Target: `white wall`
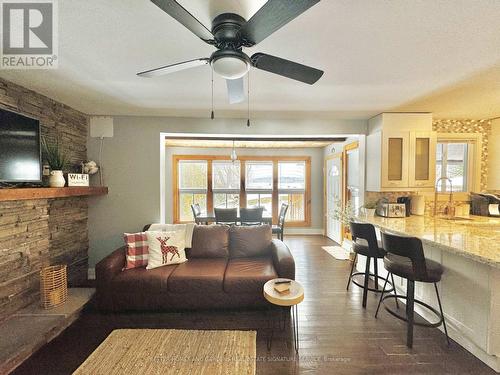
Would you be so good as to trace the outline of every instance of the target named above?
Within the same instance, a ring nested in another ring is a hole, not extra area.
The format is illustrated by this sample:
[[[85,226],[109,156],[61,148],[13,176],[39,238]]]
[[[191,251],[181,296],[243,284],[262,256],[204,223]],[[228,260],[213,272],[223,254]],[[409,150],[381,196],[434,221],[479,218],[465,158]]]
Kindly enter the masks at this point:
[[[306,228],[287,228],[287,232],[304,233],[322,233],[323,221],[322,215],[323,205],[323,175],[322,171],[323,163],[323,148],[290,148],[262,149],[242,148],[236,150],[238,155],[267,156],[307,156],[311,157],[311,226]],[[166,193],[165,210],[165,222],[169,223],[173,221],[173,209],[172,205],[173,189],[171,182],[172,172],[172,155],[230,155],[231,148],[221,148],[217,149],[209,148],[196,148],[166,147],[166,180],[165,189]]]
[[[234,134],[254,135],[259,134],[283,136],[296,135],[343,135],[366,134],[366,120],[307,120],[303,119],[293,120],[253,120],[251,127],[247,128],[245,119],[214,119],[159,117],[131,117],[114,117],[114,138],[105,139],[103,159],[105,183],[109,188],[109,193],[106,197],[92,198],[89,203],[89,237],[90,241],[89,258],[90,267],[122,244],[123,232],[139,231],[145,223],[160,221],[160,133],[175,132],[179,133]],[[94,160],[98,159],[99,139],[88,139],[88,157]]]
[[[500,119],[492,120],[491,134],[488,139],[488,181],[487,179],[488,186],[488,190],[500,190]]]

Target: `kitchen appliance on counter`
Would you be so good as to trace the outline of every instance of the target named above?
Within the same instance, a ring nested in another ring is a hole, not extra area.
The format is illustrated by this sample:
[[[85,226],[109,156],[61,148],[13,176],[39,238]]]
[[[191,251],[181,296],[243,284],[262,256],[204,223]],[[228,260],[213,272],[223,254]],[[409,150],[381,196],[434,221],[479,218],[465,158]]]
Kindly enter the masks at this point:
[[[402,196],[404,197],[398,197],[397,199],[397,203],[401,203],[405,205],[405,216],[408,217],[411,215],[411,197],[407,196]]]
[[[411,205],[410,211],[412,215],[416,215],[423,216],[425,213],[425,197],[422,195],[412,195],[411,198],[411,202],[410,207]]]
[[[379,216],[391,218],[402,218],[406,217],[406,205],[403,203],[389,203],[388,198],[381,198],[377,203],[376,214]]]
[[[484,216],[499,216],[500,197],[494,194],[482,193],[471,193],[471,205],[472,207],[471,212],[473,215]]]

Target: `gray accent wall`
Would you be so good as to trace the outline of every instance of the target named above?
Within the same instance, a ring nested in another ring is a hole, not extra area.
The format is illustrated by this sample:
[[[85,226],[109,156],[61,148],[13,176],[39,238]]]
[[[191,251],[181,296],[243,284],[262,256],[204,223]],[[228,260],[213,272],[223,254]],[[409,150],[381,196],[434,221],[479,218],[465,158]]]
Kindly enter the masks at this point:
[[[163,146],[160,140],[161,133],[219,134],[246,135],[274,135],[279,136],[302,135],[306,136],[321,135],[341,135],[346,136],[366,133],[367,122],[363,120],[283,120],[253,120],[251,126],[247,128],[245,119],[215,119],[160,117],[143,117],[126,116],[114,118],[114,138],[104,138],[104,144],[102,162],[104,174],[104,184],[109,187],[109,195],[93,199],[89,207],[89,237],[90,241],[89,264],[91,268],[101,259],[123,244],[123,232],[133,232],[141,230],[144,224],[160,221],[161,204],[160,181],[161,156],[160,151]],[[322,228],[321,216],[318,219],[318,207],[322,207],[322,150],[318,149],[319,162],[315,162],[312,173],[315,178],[321,181],[313,190],[313,194],[319,193],[319,197],[313,204],[316,208],[313,212],[313,227]],[[99,151],[99,139],[88,138],[88,151],[89,159],[98,161]],[[90,183],[97,184],[98,176],[93,176]],[[167,195],[164,206],[171,204]],[[304,149],[296,149],[297,154],[301,154]],[[166,212],[170,216],[172,210],[167,207]],[[166,181],[165,188],[169,187],[170,181]],[[167,173],[166,180],[171,174]]]

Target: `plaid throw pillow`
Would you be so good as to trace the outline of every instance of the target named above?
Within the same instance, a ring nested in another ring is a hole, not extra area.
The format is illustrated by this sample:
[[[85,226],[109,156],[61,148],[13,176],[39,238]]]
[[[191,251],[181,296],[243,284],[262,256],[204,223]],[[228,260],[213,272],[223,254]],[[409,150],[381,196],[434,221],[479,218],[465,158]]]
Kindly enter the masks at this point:
[[[145,232],[140,232],[138,233],[124,233],[124,239],[126,247],[126,264],[125,269],[129,269],[147,266],[148,262],[148,258],[149,252],[147,236]]]

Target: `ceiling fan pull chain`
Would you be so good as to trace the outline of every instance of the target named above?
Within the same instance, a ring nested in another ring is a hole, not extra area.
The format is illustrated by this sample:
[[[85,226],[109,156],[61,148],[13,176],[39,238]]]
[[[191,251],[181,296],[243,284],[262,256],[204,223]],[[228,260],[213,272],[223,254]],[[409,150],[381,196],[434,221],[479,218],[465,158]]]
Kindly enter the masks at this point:
[[[214,117],[214,85],[213,74],[213,70],[211,67],[211,118],[213,121]]]
[[[250,70],[247,74],[247,127],[250,127]]]

